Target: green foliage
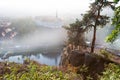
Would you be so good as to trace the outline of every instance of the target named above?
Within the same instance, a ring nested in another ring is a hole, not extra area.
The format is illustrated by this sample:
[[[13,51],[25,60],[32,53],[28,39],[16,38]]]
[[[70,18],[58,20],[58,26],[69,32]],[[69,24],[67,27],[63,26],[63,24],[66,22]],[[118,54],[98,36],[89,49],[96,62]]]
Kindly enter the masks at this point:
[[[100,80],[120,80],[120,65],[114,64],[115,63],[111,63],[107,65],[106,64],[105,72],[104,70],[102,77],[101,75]]]
[[[74,69],[75,69],[77,68],[70,66],[72,67],[55,67],[43,65],[37,63],[33,61],[30,61],[30,63],[24,64],[9,63],[5,63],[1,64],[0,62],[0,66],[2,66],[4,64],[3,70],[2,68],[0,71],[0,80],[94,80],[93,76],[89,72],[89,67],[84,65],[78,67],[77,69],[79,72],[79,73],[78,75],[75,71],[74,73]],[[115,65],[117,64],[109,63],[111,64],[106,64],[105,67],[105,71],[104,69],[103,75],[99,75],[98,80],[119,80],[120,78],[120,65]],[[2,70],[5,72],[1,73]]]
[[[88,67],[85,65],[80,66],[80,70],[79,68],[80,73],[83,73],[88,72]]]
[[[120,33],[119,30],[115,30],[117,29],[113,30],[111,34],[110,35],[106,37],[106,42],[114,42],[116,38],[117,38],[119,33]]]
[[[114,23],[112,23],[114,26],[115,27],[114,30],[112,30],[111,34],[106,38],[106,42],[114,42],[116,38],[117,38],[120,33],[120,6],[119,6],[117,7],[116,8],[114,13],[115,13],[113,20],[112,18],[112,22]]]
[[[109,59],[113,57],[112,54],[111,54],[107,51],[103,49],[101,50],[100,51],[101,55],[106,59]]]
[[[76,45],[85,45],[84,35],[85,29],[84,25],[83,27],[83,22],[79,21],[81,20],[76,19],[76,21],[68,26],[64,27],[68,32],[68,43]]]
[[[114,0],[115,3],[118,3],[120,1],[118,0]]]
[[[62,71],[57,68],[55,68],[51,66],[49,66],[41,65],[33,61],[32,63],[32,61],[28,64],[23,64],[22,66],[22,64],[8,63],[10,64],[4,67],[9,67],[10,72],[9,74],[6,70],[4,73],[5,74],[0,75],[0,80],[72,80],[81,78],[81,80],[82,80],[81,76],[80,76],[77,74],[71,71],[69,71],[69,73]]]

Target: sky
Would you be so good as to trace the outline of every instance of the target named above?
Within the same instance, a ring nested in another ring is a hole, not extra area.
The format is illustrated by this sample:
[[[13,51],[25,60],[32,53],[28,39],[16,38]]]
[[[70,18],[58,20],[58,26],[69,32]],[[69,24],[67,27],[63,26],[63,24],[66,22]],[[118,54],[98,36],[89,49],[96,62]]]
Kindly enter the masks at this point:
[[[91,1],[95,1],[93,0],[0,0],[0,15],[7,16],[34,16],[49,15],[53,16],[57,14],[56,13],[57,11],[58,15],[62,16],[70,14],[68,15],[76,15],[86,11],[87,9],[88,11],[89,4]]]

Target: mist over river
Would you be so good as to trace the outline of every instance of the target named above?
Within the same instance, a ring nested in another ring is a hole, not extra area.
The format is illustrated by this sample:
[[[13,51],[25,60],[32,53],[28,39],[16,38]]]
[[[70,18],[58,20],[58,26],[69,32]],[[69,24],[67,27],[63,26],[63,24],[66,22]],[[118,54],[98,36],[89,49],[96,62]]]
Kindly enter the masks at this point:
[[[4,23],[0,24],[0,35],[0,61],[6,61],[20,63],[24,63],[22,62],[26,59],[34,60],[40,63],[50,65],[59,65],[60,59],[61,54],[65,44],[65,41],[67,41],[67,33],[65,29],[63,28],[62,27],[64,22],[60,19],[55,17],[50,18],[44,17],[35,17],[34,19],[30,18],[20,19],[11,20],[7,19],[2,19]],[[96,47],[108,48],[115,49],[119,50],[120,46],[119,45],[120,41],[119,40],[119,36],[118,38],[113,44],[109,43],[106,43],[105,40],[106,36],[110,33],[113,28],[112,26],[111,28],[109,23],[106,27],[102,28],[100,28],[97,30],[97,34]],[[92,38],[92,31],[91,31],[85,34],[86,39],[86,42],[91,42]],[[6,24],[8,25],[6,28]]]
[[[40,63],[50,65],[59,65],[60,60],[60,56],[63,48],[64,42],[67,40],[66,35],[66,31],[62,28],[63,24],[61,20],[56,18],[48,19],[43,20],[43,18],[39,17],[41,18],[33,18],[17,19],[10,21],[12,20],[5,19],[1,19],[4,20],[2,24],[4,23],[3,27],[1,27],[1,32],[0,45],[0,61],[5,61],[21,63],[26,59],[34,60]],[[9,24],[6,28],[6,24],[9,23]]]

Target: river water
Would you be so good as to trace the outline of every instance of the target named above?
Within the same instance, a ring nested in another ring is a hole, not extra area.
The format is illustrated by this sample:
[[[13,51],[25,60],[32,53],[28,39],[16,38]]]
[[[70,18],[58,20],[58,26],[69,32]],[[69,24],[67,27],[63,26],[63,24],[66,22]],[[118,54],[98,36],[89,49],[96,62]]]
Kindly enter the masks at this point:
[[[24,61],[24,60],[28,59],[36,61],[41,64],[51,65],[51,66],[55,65],[53,66],[58,66],[60,61],[61,56],[62,48],[61,46],[56,46],[56,47],[48,49],[42,48],[38,48],[36,51],[35,49],[33,50],[26,48],[26,50],[24,46],[24,50],[22,47],[22,50],[17,48],[17,49],[13,47],[14,48],[9,48],[1,49],[0,56],[0,61],[6,61],[10,62],[23,63]]]

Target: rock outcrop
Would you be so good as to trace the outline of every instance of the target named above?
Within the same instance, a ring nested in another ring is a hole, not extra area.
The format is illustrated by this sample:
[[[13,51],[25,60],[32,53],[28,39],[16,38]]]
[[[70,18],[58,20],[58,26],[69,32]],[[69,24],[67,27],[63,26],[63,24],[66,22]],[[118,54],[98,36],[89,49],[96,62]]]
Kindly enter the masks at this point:
[[[67,46],[67,47],[63,49],[63,51],[61,55],[61,58],[60,65],[64,66],[68,66],[66,65],[71,64],[72,66],[76,66],[76,67],[84,64],[88,66],[90,66],[94,64],[103,63],[103,59],[102,61],[101,57],[96,56],[93,54],[91,54],[87,51],[89,50],[85,50],[88,48],[83,47],[85,48],[80,47],[82,48],[78,47],[76,48],[70,45]]]

